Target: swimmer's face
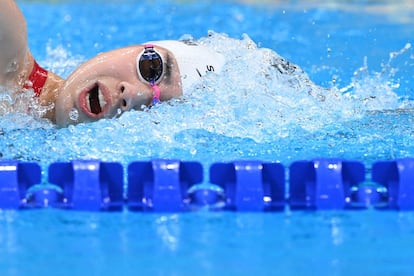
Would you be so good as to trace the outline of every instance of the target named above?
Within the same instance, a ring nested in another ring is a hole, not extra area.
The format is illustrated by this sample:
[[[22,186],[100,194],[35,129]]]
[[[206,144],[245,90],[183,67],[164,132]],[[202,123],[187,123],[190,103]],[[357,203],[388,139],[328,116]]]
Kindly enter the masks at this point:
[[[91,122],[103,118],[112,118],[127,110],[134,109],[139,110],[151,103],[154,91],[150,84],[143,78],[137,68],[137,61],[144,51],[144,46],[133,46],[100,54],[82,65],[70,75],[61,88],[56,103],[56,123],[61,126],[65,126],[82,122]],[[156,82],[160,89],[160,97],[161,101],[169,100],[174,97],[179,97],[182,93],[180,74],[177,63],[173,55],[168,50],[154,45],[154,48],[161,57],[163,62],[163,72],[160,78]]]

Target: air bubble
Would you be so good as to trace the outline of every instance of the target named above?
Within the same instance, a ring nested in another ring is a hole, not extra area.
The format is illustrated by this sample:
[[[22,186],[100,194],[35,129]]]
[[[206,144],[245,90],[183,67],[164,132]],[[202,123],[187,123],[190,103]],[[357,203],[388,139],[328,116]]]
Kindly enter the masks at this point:
[[[77,121],[79,117],[79,113],[77,109],[76,108],[72,108],[69,113],[69,116],[70,120],[75,121]]]

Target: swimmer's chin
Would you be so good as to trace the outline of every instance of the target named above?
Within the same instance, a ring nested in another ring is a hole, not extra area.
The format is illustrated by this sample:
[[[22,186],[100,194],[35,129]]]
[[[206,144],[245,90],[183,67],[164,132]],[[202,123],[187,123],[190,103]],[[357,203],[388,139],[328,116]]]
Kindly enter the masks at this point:
[[[59,108],[57,108],[56,113],[56,118],[55,122],[58,127],[66,127],[70,125],[74,125],[80,123],[79,116],[79,111],[75,108],[65,111],[59,110]]]
[[[58,98],[56,104],[55,120],[55,124],[59,127],[67,127],[70,125],[74,125],[85,122],[92,122],[98,120],[94,118],[90,118],[82,112],[81,108],[77,107],[75,102],[69,96],[65,98]]]
[[[69,126],[71,125],[75,125],[83,123],[90,123],[98,121],[99,119],[90,118],[83,116],[83,118],[78,118],[80,117],[77,109],[74,108],[74,109],[69,112],[60,116],[56,116],[56,118],[55,122],[56,126],[60,128],[64,128]]]

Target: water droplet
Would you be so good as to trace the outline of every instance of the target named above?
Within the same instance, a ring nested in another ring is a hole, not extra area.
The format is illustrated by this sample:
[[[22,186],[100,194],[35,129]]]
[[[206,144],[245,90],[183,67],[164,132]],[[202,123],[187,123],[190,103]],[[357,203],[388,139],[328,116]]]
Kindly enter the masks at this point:
[[[8,65],[6,68],[6,72],[9,73],[17,72],[17,71],[19,67],[19,65],[17,61],[16,60],[12,60]]]
[[[77,109],[76,108],[72,108],[69,113],[69,116],[70,120],[75,121],[77,121],[79,117],[79,113]]]

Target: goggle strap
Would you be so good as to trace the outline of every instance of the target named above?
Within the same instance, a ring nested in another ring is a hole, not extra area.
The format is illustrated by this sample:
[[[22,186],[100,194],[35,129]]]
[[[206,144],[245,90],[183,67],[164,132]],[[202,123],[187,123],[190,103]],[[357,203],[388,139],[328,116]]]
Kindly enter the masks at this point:
[[[151,84],[152,90],[153,88],[153,93],[152,104],[155,105],[153,104],[158,104],[160,101],[160,89],[158,85],[154,83],[155,84]]]

